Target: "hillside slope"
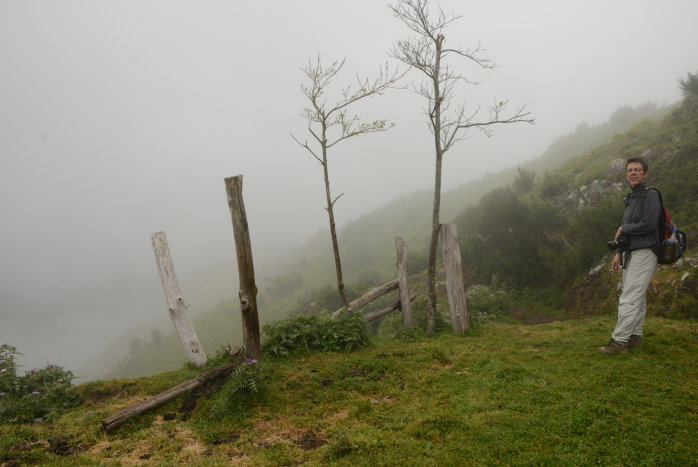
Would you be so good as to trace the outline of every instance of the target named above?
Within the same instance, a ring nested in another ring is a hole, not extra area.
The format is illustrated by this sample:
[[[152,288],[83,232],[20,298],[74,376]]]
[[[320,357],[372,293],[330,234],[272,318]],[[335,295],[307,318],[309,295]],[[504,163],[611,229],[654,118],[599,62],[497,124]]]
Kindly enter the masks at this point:
[[[424,191],[404,196],[345,225],[340,233],[340,249],[349,295],[355,297],[371,287],[393,278],[395,258],[394,237],[404,237],[409,247],[409,272],[417,277],[426,267],[426,252],[430,232],[432,193]],[[261,323],[299,311],[312,311],[307,304],[316,303],[316,310],[322,308],[335,309],[341,306],[335,290],[333,255],[328,232],[320,231],[294,252],[289,266],[258,285]],[[636,109],[622,108],[614,113],[607,123],[592,127],[580,125],[575,132],[559,139],[538,159],[522,164],[520,168],[546,175],[538,177],[538,190],[554,182],[575,190],[588,182],[578,174],[568,175],[576,160],[593,160],[592,166],[606,167],[608,155],[606,150],[588,152],[589,148],[614,147],[625,143],[627,137],[619,133],[661,120],[672,109],[659,109],[649,104]],[[178,367],[184,358],[175,334],[170,332],[159,346],[150,341],[103,376],[109,377],[146,375]],[[443,197],[442,220],[446,223],[459,221],[467,207],[476,207],[479,201],[494,189],[508,187],[517,177],[517,167],[494,173],[445,193]],[[238,344],[241,340],[238,304],[234,301],[222,301],[218,307],[194,318],[194,324],[204,347],[208,353],[226,343]],[[599,254],[592,254],[589,259],[570,267],[579,274],[601,258]],[[458,231],[465,238],[470,227],[461,224]],[[467,285],[484,282],[482,278],[472,278]],[[478,261],[469,255],[464,262],[472,264]]]
[[[51,423],[0,426],[0,464],[103,465],[149,464],[166,465],[367,465],[694,465],[698,457],[696,400],[698,396],[698,325],[694,322],[649,318],[642,346],[627,355],[609,356],[596,351],[605,342],[614,323],[610,316],[532,326],[498,323],[485,326],[465,336],[447,333],[406,342],[395,339],[378,340],[366,349],[350,353],[309,353],[285,359],[266,358],[260,370],[266,386],[260,393],[241,392],[230,396],[235,381],[230,381],[219,393],[201,392],[199,400],[181,398],[129,421],[111,434],[100,432],[100,420],[125,407],[197,375],[190,367],[144,379],[88,383],[79,387],[84,403]]]

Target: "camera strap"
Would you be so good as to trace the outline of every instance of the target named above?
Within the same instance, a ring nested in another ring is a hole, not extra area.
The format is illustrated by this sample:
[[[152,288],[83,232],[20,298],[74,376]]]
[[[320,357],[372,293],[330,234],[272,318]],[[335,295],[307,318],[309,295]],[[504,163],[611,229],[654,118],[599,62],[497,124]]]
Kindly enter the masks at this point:
[[[623,269],[627,269],[627,267],[630,261],[631,256],[631,252],[630,250],[626,250],[626,251],[621,252],[621,260],[620,264],[622,268]]]

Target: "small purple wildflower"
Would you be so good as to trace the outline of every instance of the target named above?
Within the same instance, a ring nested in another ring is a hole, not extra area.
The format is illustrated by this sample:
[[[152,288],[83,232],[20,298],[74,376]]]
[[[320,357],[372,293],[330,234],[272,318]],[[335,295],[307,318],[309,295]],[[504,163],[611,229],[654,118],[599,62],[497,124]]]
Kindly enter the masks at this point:
[[[247,358],[246,361],[248,363],[255,364],[259,362],[255,359]]]
[[[348,307],[347,310],[349,311],[353,311],[353,307]]]
[[[3,368],[4,369],[0,369],[0,373],[3,373],[7,371],[7,369]]]
[[[0,397],[4,397],[6,394],[5,392],[0,392]]]
[[[0,360],[0,364],[3,364],[7,361],[3,359],[4,360]]]
[[[34,373],[36,370],[33,368],[31,368],[30,371],[30,373]]]
[[[41,393],[38,391],[33,391],[32,394],[34,395],[38,395]]]

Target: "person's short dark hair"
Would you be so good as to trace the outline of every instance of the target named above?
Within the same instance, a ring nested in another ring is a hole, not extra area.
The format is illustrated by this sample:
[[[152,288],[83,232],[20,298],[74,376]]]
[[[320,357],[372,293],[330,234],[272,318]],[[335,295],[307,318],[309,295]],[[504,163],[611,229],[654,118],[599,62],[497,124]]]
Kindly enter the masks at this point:
[[[644,172],[648,172],[648,165],[647,161],[643,158],[639,157],[635,157],[627,159],[626,164],[626,168],[631,163],[641,163],[643,167]]]

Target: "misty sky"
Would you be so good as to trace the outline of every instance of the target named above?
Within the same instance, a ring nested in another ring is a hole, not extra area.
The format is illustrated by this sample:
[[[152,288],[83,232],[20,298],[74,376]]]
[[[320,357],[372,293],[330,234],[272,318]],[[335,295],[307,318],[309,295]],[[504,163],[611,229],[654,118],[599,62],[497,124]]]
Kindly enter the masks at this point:
[[[346,57],[345,71],[335,82],[335,92],[358,75],[374,76],[394,41],[410,35],[381,0],[186,1],[0,0],[0,340],[19,347],[26,366],[42,365],[48,361],[74,368],[127,328],[167,312],[150,242],[150,234],[165,230],[179,280],[184,283],[212,265],[234,260],[234,238],[222,179],[243,173],[245,201],[255,255],[274,254],[327,226],[321,168],[288,134],[307,139],[305,123],[299,115],[305,103],[299,89],[304,76],[299,69],[319,54],[326,63]],[[538,123],[498,128],[491,140],[475,132],[447,154],[444,164],[444,189],[539,156],[555,138],[573,131],[579,123],[600,124],[620,105],[672,104],[681,98],[676,79],[698,69],[698,3],[693,0],[553,1],[440,1],[445,10],[464,16],[445,33],[448,47],[473,47],[479,40],[499,68],[483,72],[462,59],[451,64],[480,86],[463,86],[458,94],[471,110],[505,98],[514,106],[526,103]],[[387,118],[398,125],[389,132],[346,141],[329,155],[334,195],[345,193],[335,208],[339,226],[403,194],[433,187],[433,151],[419,96],[407,91],[394,91],[356,108],[369,120]],[[408,78],[422,80],[415,71]]]

